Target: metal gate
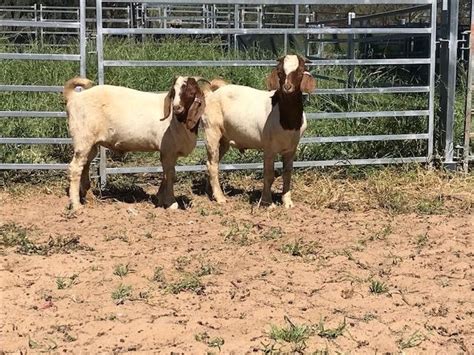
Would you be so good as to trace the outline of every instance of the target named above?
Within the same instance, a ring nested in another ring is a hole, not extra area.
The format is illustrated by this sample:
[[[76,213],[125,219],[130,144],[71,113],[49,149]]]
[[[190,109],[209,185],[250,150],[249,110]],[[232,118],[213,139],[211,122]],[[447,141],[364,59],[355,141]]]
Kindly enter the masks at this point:
[[[61,54],[27,53],[18,52],[8,53],[0,53],[0,60],[20,60],[51,61],[74,61],[80,63],[79,75],[86,76],[86,15],[85,6],[86,0],[80,0],[79,5],[79,19],[76,21],[37,21],[37,18],[30,20],[0,20],[0,27],[17,28],[18,34],[26,28],[31,29],[40,29],[41,31],[45,29],[77,29],[79,36],[79,53],[75,54]],[[12,119],[24,117],[37,119],[54,118],[62,118],[66,117],[66,113],[62,111],[0,111],[0,119]],[[71,144],[71,138],[59,138],[55,137],[45,138],[31,137],[25,138],[5,137],[0,133],[0,144],[24,144],[28,145],[35,144]],[[0,91],[13,92],[29,92],[52,93],[62,92],[62,86],[28,85],[12,85],[0,84]],[[0,170],[62,170],[67,169],[68,164],[14,164],[0,163]]]
[[[107,67],[127,67],[131,68],[144,67],[206,67],[251,66],[272,67],[276,64],[274,60],[238,60],[192,61],[144,60],[112,60],[104,59],[104,37],[112,35],[128,36],[133,35],[218,35],[238,36],[253,34],[261,34],[283,36],[286,51],[289,36],[294,35],[372,35],[426,35],[430,51],[429,56],[418,58],[368,59],[319,59],[307,64],[311,67],[324,66],[341,66],[349,68],[354,66],[415,65],[426,66],[429,77],[427,85],[416,86],[368,87],[352,87],[332,89],[317,89],[312,95],[350,95],[369,94],[422,93],[428,96],[428,105],[422,109],[363,112],[338,112],[310,113],[306,116],[311,120],[352,119],[357,118],[394,118],[405,117],[411,119],[428,118],[426,130],[420,133],[400,134],[339,136],[315,136],[302,138],[301,144],[354,142],[405,141],[417,140],[425,141],[427,145],[426,155],[421,156],[362,159],[295,161],[294,167],[406,163],[411,162],[430,162],[433,157],[434,141],[434,111],[436,47],[436,30],[437,0],[261,0],[140,0],[136,2],[159,5],[208,4],[221,5],[234,4],[236,14],[240,5],[292,5],[297,8],[304,5],[361,5],[374,4],[425,5],[430,7],[430,22],[428,27],[412,28],[408,27],[348,28],[328,27],[308,28],[241,28],[236,20],[233,28],[117,28],[103,27],[103,3],[123,3],[129,0],[97,0],[97,39],[98,73],[99,84],[107,84]],[[159,172],[162,168],[149,166],[107,168],[106,148],[100,150],[100,175],[102,184],[106,183],[107,175],[111,174]],[[239,164],[221,164],[221,170],[252,169],[262,169],[262,163],[253,163]],[[179,165],[176,171],[200,171],[206,168],[202,165]],[[203,142],[199,141],[197,146],[204,146]],[[276,162],[277,168],[282,165]]]

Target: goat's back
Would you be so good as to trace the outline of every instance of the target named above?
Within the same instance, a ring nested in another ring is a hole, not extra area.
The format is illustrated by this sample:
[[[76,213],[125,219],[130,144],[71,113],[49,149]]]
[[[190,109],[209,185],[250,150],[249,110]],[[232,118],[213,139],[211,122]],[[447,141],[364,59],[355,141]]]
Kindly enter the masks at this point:
[[[70,135],[72,136],[75,142],[92,139],[112,149],[125,151],[136,150],[160,150],[161,140],[170,124],[170,119],[163,120],[164,112],[164,100],[167,93],[150,93],[122,87],[107,85],[100,85],[76,94],[67,104]]]

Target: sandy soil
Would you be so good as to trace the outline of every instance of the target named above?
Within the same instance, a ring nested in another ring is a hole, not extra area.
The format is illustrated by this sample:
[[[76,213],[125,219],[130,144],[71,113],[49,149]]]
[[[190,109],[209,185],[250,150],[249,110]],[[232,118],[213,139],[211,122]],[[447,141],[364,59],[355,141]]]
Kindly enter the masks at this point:
[[[157,208],[147,199],[132,203],[108,199],[88,205],[79,215],[71,217],[64,212],[68,197],[39,190],[24,196],[4,192],[0,194],[0,226],[16,229],[26,228],[26,238],[44,249],[16,246],[1,246],[0,295],[0,351],[34,353],[47,350],[59,352],[124,352],[128,351],[174,353],[244,353],[274,351],[380,353],[405,351],[411,353],[469,353],[474,351],[474,306],[473,251],[474,219],[471,215],[391,215],[383,211],[341,212],[330,209],[315,209],[301,202],[290,212],[280,207],[273,210],[257,209],[234,197],[226,206],[220,207],[199,196],[193,196],[193,206],[187,210],[167,211]],[[275,340],[270,337],[271,325],[292,330],[306,325],[304,338],[295,341]],[[131,287],[131,294],[113,299],[112,294],[121,284]],[[119,264],[128,265],[128,274],[120,276],[114,274]],[[376,280],[384,284],[379,294],[370,290]],[[53,241],[59,239],[73,241],[58,247]]]

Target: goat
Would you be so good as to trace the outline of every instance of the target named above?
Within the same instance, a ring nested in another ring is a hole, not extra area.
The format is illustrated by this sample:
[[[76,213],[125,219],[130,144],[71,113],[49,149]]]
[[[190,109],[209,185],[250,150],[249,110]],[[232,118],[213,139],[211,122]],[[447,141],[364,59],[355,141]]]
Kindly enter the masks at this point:
[[[208,159],[207,166],[213,195],[218,203],[225,203],[226,199],[219,184],[219,162],[228,150],[232,146],[242,151],[246,149],[258,149],[264,151],[264,184],[260,205],[272,205],[271,186],[274,180],[274,159],[277,154],[281,154],[283,162],[283,187],[282,202],[287,209],[293,206],[290,188],[294,157],[299,141],[307,126],[306,118],[303,109],[303,92],[309,93],[314,91],[316,84],[315,80],[305,67],[305,60],[297,55],[287,55],[278,60],[278,65],[272,71],[267,80],[267,86],[270,91],[265,91],[238,85],[228,85],[220,80],[215,85],[220,87],[214,92],[206,97],[206,109],[202,119],[205,135]]]
[[[81,207],[81,199],[84,199],[90,187],[89,171],[90,163],[97,153],[99,145],[119,152],[142,151],[160,151],[160,158],[164,174],[158,193],[158,205],[177,210],[178,205],[174,196],[173,185],[175,177],[175,167],[178,157],[189,155],[196,146],[198,125],[205,108],[204,91],[210,89],[209,83],[201,79],[178,76],[168,93],[149,93],[118,86],[104,85],[94,86],[90,80],[77,77],[65,82],[63,94],[66,101],[68,119],[68,129],[73,141],[74,155],[69,167],[70,186],[69,191],[71,209],[75,211]]]

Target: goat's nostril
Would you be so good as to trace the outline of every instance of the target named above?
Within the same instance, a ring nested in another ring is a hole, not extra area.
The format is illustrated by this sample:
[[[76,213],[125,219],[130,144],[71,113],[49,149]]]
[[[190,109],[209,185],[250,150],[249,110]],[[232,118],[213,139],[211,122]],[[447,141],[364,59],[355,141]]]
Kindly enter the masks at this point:
[[[290,84],[285,83],[283,86],[283,89],[286,91],[290,91],[292,89],[292,85]]]
[[[180,105],[178,106],[174,106],[173,109],[174,113],[179,114],[183,112],[184,111],[184,107]]]

